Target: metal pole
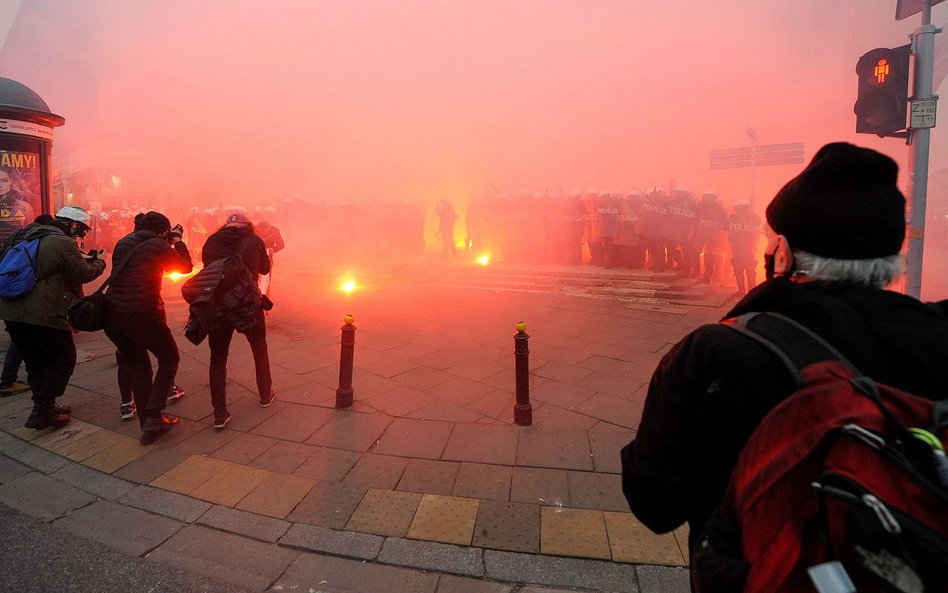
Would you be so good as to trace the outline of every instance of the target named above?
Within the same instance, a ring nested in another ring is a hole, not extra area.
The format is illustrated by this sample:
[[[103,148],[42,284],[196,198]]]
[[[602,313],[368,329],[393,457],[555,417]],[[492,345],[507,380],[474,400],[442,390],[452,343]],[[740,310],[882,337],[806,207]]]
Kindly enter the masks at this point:
[[[515,345],[516,393],[516,402],[514,410],[514,420],[517,425],[528,426],[532,424],[532,406],[529,399],[529,359],[528,344],[529,336],[525,333],[526,325],[521,321],[516,324],[517,333],[514,335]]]
[[[750,200],[752,210],[755,206],[756,169],[757,155],[759,143],[759,137],[754,129],[749,126],[747,128],[747,133],[750,137],[752,141],[750,158],[751,180]]]
[[[929,166],[931,128],[910,129],[909,141],[910,181],[910,217],[907,232],[906,277],[905,293],[916,298],[921,298],[921,287],[924,246],[924,234]],[[912,99],[932,99],[934,48],[934,34],[940,30],[931,25],[931,0],[924,0],[922,15],[922,24],[914,34],[915,53],[914,72],[915,87]]]
[[[336,407],[341,408],[350,407],[353,403],[353,394],[352,381],[353,367],[355,326],[353,324],[354,318],[350,313],[344,317],[344,326],[342,327],[340,367],[339,376],[339,386],[336,391]]]

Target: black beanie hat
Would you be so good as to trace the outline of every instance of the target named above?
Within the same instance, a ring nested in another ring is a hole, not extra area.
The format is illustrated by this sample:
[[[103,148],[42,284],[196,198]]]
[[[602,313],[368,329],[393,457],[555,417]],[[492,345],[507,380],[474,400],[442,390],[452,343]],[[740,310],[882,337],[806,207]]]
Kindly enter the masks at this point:
[[[775,232],[786,237],[790,246],[819,256],[838,259],[866,259],[891,256],[899,253],[905,236],[905,199],[897,186],[898,165],[893,159],[876,151],[841,142],[828,144],[819,150],[806,168],[779,191],[766,209],[767,222]]]
[[[141,229],[150,230],[156,233],[160,233],[169,231],[171,227],[169,219],[164,215],[155,211],[150,211],[142,215],[135,217],[135,224],[136,228]]]

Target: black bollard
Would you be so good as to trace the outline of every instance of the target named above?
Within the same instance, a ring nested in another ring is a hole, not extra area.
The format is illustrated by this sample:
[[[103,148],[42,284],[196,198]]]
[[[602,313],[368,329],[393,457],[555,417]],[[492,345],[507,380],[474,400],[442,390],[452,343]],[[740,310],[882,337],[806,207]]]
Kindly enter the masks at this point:
[[[514,420],[517,425],[528,426],[532,425],[532,406],[529,399],[529,356],[528,345],[529,335],[525,332],[526,324],[522,320],[516,324],[517,332],[514,336],[515,346],[516,392],[516,403],[514,409]]]
[[[354,392],[352,386],[355,326],[353,324],[354,318],[350,313],[343,318],[345,324],[342,328],[340,365],[339,376],[339,385],[336,391],[336,407],[339,408],[351,407],[353,403],[353,396]]]

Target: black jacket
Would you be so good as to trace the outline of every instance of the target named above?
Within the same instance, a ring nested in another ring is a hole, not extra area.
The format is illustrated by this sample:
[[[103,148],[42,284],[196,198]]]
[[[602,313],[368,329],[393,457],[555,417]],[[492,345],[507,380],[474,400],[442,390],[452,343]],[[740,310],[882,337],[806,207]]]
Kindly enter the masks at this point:
[[[632,511],[648,528],[660,533],[670,531],[687,521],[691,525],[691,547],[711,512],[720,502],[740,450],[765,414],[794,390],[789,374],[775,356],[751,339],[718,324],[702,326],[684,338],[662,360],[652,378],[636,438],[622,451],[623,489]],[[839,284],[812,283],[798,284],[779,278],[757,287],[726,316],[730,317],[753,311],[779,312],[809,327],[837,348],[857,368],[874,379],[931,399],[943,399],[948,391],[948,318],[944,311],[898,293]]]
[[[205,265],[215,260],[227,258],[236,253],[241,246],[245,238],[253,236],[244,244],[242,254],[244,261],[255,277],[260,274],[267,274],[270,270],[270,261],[263,241],[255,235],[249,226],[226,226],[209,236],[202,249],[202,260]]]
[[[160,295],[162,278],[165,272],[189,273],[193,267],[190,255],[186,245],[179,241],[173,246],[150,230],[139,230],[124,236],[116,245],[112,256],[113,275],[107,290],[107,309],[109,313],[163,315],[164,303]],[[138,244],[142,244],[134,253],[124,267],[115,274],[115,269]]]

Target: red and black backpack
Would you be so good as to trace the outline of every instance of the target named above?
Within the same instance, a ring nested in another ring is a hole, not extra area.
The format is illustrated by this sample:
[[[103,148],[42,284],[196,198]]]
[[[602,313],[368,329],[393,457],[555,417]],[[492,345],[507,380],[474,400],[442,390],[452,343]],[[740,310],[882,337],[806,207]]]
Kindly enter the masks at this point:
[[[796,381],[797,390],[766,415],[741,452],[722,503],[703,530],[691,559],[693,585],[701,593],[732,591],[780,593],[793,592],[847,593],[852,592],[927,593],[948,591],[948,460],[944,451],[948,438],[948,399],[933,401],[875,381],[859,372],[825,340],[789,318],[773,313],[752,313],[722,322],[768,348],[783,362]]]

